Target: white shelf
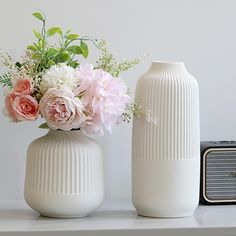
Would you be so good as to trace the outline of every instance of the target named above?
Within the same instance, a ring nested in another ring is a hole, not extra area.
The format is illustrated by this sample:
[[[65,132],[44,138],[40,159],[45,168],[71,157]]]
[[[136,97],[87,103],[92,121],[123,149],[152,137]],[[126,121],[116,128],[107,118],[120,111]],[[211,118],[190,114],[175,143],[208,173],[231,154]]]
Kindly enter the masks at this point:
[[[139,236],[167,236],[171,235],[176,236],[204,236],[202,235],[223,236],[236,235],[236,205],[216,206],[199,206],[193,217],[173,219],[161,219],[138,217],[130,201],[110,202],[106,203],[99,209],[88,217],[84,218],[70,219],[59,219],[42,217],[28,207],[23,202],[5,201],[0,201],[0,236],[5,235],[17,235],[21,236],[25,235],[36,236],[43,235],[62,236],[94,236],[116,236],[120,235]]]

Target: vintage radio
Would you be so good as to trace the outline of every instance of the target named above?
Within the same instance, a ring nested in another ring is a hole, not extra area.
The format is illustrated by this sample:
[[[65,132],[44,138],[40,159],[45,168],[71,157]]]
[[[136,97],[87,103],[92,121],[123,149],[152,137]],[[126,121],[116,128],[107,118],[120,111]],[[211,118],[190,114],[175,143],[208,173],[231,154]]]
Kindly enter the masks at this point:
[[[201,178],[200,195],[200,199],[201,203],[208,204],[230,204],[236,203],[236,141],[213,141],[207,142],[203,141],[205,142],[201,142]]]

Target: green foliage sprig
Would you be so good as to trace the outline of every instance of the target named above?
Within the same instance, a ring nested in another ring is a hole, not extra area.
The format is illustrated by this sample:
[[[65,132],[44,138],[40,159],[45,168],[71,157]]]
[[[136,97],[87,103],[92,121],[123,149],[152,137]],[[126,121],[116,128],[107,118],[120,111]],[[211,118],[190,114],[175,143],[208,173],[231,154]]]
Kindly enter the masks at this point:
[[[34,12],[33,16],[42,22],[42,27],[41,32],[34,30],[32,31],[37,39],[37,42],[30,45],[26,48],[30,51],[32,59],[34,59],[36,63],[36,69],[38,73],[43,72],[48,69],[53,65],[60,63],[65,63],[71,67],[75,68],[79,65],[78,56],[83,56],[81,57],[87,58],[89,54],[89,50],[86,41],[91,41],[95,44],[94,40],[88,37],[81,37],[77,34],[71,32],[71,30],[67,30],[64,34],[60,27],[52,27],[48,29],[46,27],[46,17],[39,12]],[[59,44],[55,45],[50,45],[47,39],[57,35],[59,38]]]
[[[0,85],[1,83],[3,87],[8,87],[10,90],[13,86],[13,85],[11,81],[11,75],[10,73],[7,73],[0,75]]]
[[[0,50],[0,59],[2,66],[4,66],[10,69],[10,72],[5,73],[0,75],[0,84],[4,87],[8,87],[10,90],[13,86],[12,81],[12,72],[16,70],[16,66],[14,62],[12,60],[9,54],[5,53]]]
[[[119,77],[120,73],[128,70],[136,65],[140,64],[143,60],[144,62],[145,57],[137,57],[131,60],[126,59],[119,62],[112,53],[110,53],[107,42],[106,40],[102,40],[98,43],[98,47],[100,52],[100,56],[98,62],[98,66],[96,67],[103,69],[103,70],[108,72],[114,77]]]
[[[0,51],[0,60],[3,66],[9,69],[7,73],[0,75],[0,84],[3,86],[7,86],[10,90],[13,86],[12,79],[17,76],[29,77],[34,85],[38,85],[40,82],[40,80],[46,70],[50,68],[52,65],[56,65],[60,63],[64,63],[74,68],[78,67],[80,65],[79,60],[82,57],[86,59],[89,54],[89,50],[87,42],[91,42],[97,46],[96,40],[93,39],[87,36],[81,37],[77,34],[71,32],[71,30],[67,30],[64,34],[60,27],[56,27],[46,28],[46,18],[43,13],[36,12],[31,14],[42,23],[42,27],[41,31],[33,30],[33,32],[37,40],[37,41],[27,47],[26,51],[20,62],[13,62],[10,56],[6,53]],[[48,39],[57,35],[59,39],[58,43],[50,44]]]

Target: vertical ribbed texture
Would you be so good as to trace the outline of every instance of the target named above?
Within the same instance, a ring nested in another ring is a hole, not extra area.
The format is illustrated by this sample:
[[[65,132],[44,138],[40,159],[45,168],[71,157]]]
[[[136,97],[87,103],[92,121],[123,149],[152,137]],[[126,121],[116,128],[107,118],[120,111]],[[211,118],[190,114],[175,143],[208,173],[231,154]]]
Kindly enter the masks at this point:
[[[137,103],[141,104],[146,111],[150,111],[152,119],[157,119],[157,124],[149,122],[144,118],[140,119],[134,119],[133,125],[132,170],[132,197],[133,203],[139,214],[146,216],[157,217],[180,217],[192,215],[199,202],[200,158],[199,110],[199,101],[198,86],[196,81],[186,70],[183,63],[176,63],[154,62],[148,72],[138,80],[135,99]]]
[[[29,147],[27,155],[27,161],[25,185],[26,191],[45,194],[84,194],[100,192],[104,190],[103,175],[102,152],[99,145],[93,140],[88,138],[80,131],[56,131],[50,130],[48,134],[34,141]]]
[[[182,63],[153,63],[149,71],[144,76],[139,79],[136,89],[136,102],[142,105],[145,110],[150,110],[152,118],[157,118],[157,125],[148,122],[143,119],[135,119],[133,123],[133,156],[134,160],[142,159],[143,160],[182,160],[195,159],[199,158],[199,145],[200,140],[199,127],[199,101],[198,86],[196,81],[186,70]]]

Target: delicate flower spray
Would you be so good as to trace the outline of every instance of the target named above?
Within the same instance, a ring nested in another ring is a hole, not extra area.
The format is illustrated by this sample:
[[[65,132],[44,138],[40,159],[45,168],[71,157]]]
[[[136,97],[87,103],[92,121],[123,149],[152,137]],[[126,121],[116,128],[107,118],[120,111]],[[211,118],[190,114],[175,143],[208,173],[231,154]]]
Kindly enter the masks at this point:
[[[17,122],[28,120],[35,120],[41,115],[47,122],[39,127],[64,130],[80,129],[87,134],[98,134],[103,135],[105,129],[111,132],[114,125],[124,121],[129,122],[133,114],[139,116],[144,115],[150,120],[150,114],[144,112],[138,104],[132,103],[126,84],[119,76],[121,72],[125,71],[140,63],[142,59],[138,58],[131,60],[125,60],[121,62],[117,62],[113,55],[109,51],[105,40],[99,42],[88,37],[81,37],[77,34],[71,33],[70,29],[64,33],[59,27],[53,27],[46,30],[46,17],[38,11],[32,15],[40,20],[43,26],[41,32],[34,30],[34,34],[38,41],[28,46],[21,62],[13,62],[10,56],[1,52],[0,53],[3,65],[9,69],[8,72],[0,76],[0,82],[7,90],[5,98],[5,106],[8,115],[12,121]],[[94,65],[87,63],[81,66],[80,61],[81,57],[87,59],[89,52],[88,43],[92,43],[98,48],[100,55],[97,64]],[[59,38],[59,43],[51,45],[48,39],[56,34]]]

